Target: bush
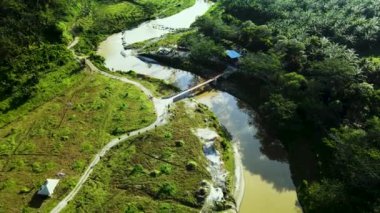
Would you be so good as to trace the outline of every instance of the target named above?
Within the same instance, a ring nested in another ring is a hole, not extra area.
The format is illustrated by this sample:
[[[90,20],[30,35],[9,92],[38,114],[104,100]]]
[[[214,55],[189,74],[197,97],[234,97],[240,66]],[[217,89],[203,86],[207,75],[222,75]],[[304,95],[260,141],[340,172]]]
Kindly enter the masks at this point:
[[[168,139],[171,139],[172,138],[172,134],[169,132],[165,132],[164,137]]]
[[[140,164],[136,164],[133,168],[131,172],[131,175],[139,174],[144,173],[144,167]]]
[[[172,167],[168,164],[164,164],[160,166],[160,171],[161,173],[169,175],[171,173],[172,169]]]
[[[84,169],[86,165],[85,161],[81,160],[76,160],[78,161],[75,161],[71,167],[74,171],[80,172]]]
[[[195,161],[189,161],[186,166],[186,168],[188,171],[192,171],[196,169],[198,165],[197,164]]]
[[[185,143],[184,142],[183,140],[179,140],[175,141],[175,146],[178,147],[183,147]]]
[[[154,170],[150,172],[150,176],[152,177],[156,177],[160,175],[160,171],[156,170]]]
[[[127,132],[126,131],[125,129],[120,127],[117,127],[113,130],[112,130],[111,134],[114,135],[121,135]]]
[[[39,162],[34,162],[32,165],[32,171],[35,173],[39,173],[43,172],[43,168]]]
[[[158,195],[158,197],[167,196],[173,196],[177,190],[176,186],[172,183],[166,183],[162,184],[159,188]]]
[[[137,213],[141,212],[138,207],[135,206],[135,204],[128,204],[128,205],[125,210],[124,212],[127,213]]]
[[[162,203],[161,205],[160,203],[159,211],[160,213],[173,212],[173,206],[169,203]]]

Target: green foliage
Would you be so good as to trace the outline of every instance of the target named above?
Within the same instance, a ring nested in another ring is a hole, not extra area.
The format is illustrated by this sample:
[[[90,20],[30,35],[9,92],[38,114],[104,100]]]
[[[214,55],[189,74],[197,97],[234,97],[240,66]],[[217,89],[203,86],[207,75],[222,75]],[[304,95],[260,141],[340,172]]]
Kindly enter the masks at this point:
[[[261,52],[257,53],[249,54],[241,60],[241,70],[250,74],[268,83],[272,81],[272,82],[277,80],[282,71],[282,67],[281,62],[277,56],[273,54],[268,54]]]
[[[34,162],[32,165],[32,171],[35,173],[40,173],[44,171],[44,169],[42,165],[40,165],[42,164],[38,162]]]
[[[345,193],[344,185],[338,181],[334,180],[323,180],[319,183],[304,184],[305,190],[299,195],[301,200],[305,201],[305,205],[303,207],[305,211],[310,212],[321,212],[319,211],[328,212],[334,212],[339,211],[342,209],[347,209],[348,211],[347,205],[348,205],[347,201],[345,197]]]
[[[296,117],[296,112],[297,106],[293,101],[285,99],[282,95],[278,94],[275,94],[271,95],[268,101],[264,103],[260,109],[262,113],[266,118],[266,120],[271,121],[273,127],[275,123],[280,128],[289,128],[288,124],[289,125],[293,122],[295,117]]]
[[[172,137],[172,133],[170,132],[165,132],[164,137],[167,139],[171,139]]]
[[[145,172],[144,169],[144,167],[140,164],[138,164],[134,166],[131,172],[131,175],[135,175],[142,174]]]
[[[206,65],[214,65],[218,59],[222,58],[224,51],[223,47],[217,44],[211,39],[207,37],[201,36],[197,36],[193,37],[189,37],[187,42],[189,42],[190,46],[190,58],[196,63],[200,63]]]
[[[247,48],[253,50],[266,50],[272,46],[272,31],[265,25],[260,25],[258,26],[253,23],[251,21],[247,21],[241,24],[241,31],[240,35],[239,42]]]
[[[86,162],[82,160],[79,160],[75,161],[71,167],[72,167],[72,169],[78,172],[82,172],[86,166]]]
[[[183,36],[178,43],[190,49],[193,64],[211,65],[218,54],[214,51],[214,59],[200,44],[200,38],[204,38],[212,48],[221,45],[225,49],[233,48],[241,51],[243,55],[237,66],[239,72],[229,78],[240,91],[232,90],[253,103],[260,116],[260,122],[270,136],[280,139],[288,150],[291,161],[302,158],[296,150],[308,149],[311,154],[306,158],[315,171],[306,172],[295,169],[294,176],[295,183],[299,186],[302,179],[312,180],[310,185],[299,187],[299,199],[306,212],[373,212],[378,209],[379,185],[379,136],[376,132],[380,107],[380,63],[378,59],[379,36],[380,8],[379,2],[374,0],[359,0],[347,1],[331,0],[321,1],[275,0],[271,1],[261,0],[221,0],[216,7],[205,16],[198,19],[194,25],[198,32]],[[202,53],[206,53],[206,61],[201,61]],[[290,162],[297,168],[300,162]],[[362,54],[370,57],[363,58]]]
[[[177,190],[176,186],[172,183],[168,182],[169,183],[164,183],[160,185],[158,190],[157,195],[159,197],[170,197],[175,195],[173,194],[175,194]]]
[[[160,171],[162,174],[166,174],[167,175],[171,174],[172,170],[172,167],[168,164],[164,164],[160,166]]]
[[[222,3],[225,8],[226,12],[242,20],[250,20],[258,24],[267,24],[274,30],[280,32],[280,34],[292,37],[305,38],[311,35],[323,36],[331,39],[336,42],[362,49],[371,47],[378,46],[379,36],[379,30],[378,26],[380,21],[380,5],[378,1],[374,0],[360,0],[344,1],[334,0],[320,1],[308,0],[304,1],[290,0],[285,1],[281,0],[265,1],[267,0],[223,0]]]

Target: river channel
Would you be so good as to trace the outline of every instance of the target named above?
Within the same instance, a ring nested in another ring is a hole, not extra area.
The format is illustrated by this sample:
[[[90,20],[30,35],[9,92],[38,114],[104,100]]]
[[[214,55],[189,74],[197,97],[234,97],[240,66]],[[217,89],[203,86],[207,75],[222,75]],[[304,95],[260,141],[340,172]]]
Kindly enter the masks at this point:
[[[242,172],[244,183],[241,188],[244,195],[241,200],[239,213],[284,213],[303,212],[298,205],[296,191],[291,176],[289,166],[283,156],[286,156],[280,146],[273,146],[263,145],[257,135],[257,129],[254,122],[255,113],[249,106],[235,97],[225,92],[215,90],[210,92],[204,93],[196,97],[198,101],[207,105],[214,113],[231,134],[238,151],[238,158],[239,162],[242,166]],[[137,58],[135,50],[124,50],[122,43],[131,44],[162,36],[170,32],[169,28],[188,28],[194,22],[197,17],[203,15],[213,4],[203,0],[196,0],[195,5],[172,16],[145,22],[133,29],[129,30],[109,36],[105,41],[101,43],[97,53],[105,58],[105,64],[109,69],[125,71],[134,70],[135,72],[165,80],[175,85],[183,90],[197,83],[200,78],[192,73],[177,69],[172,68],[157,64],[149,64],[144,62]],[[162,28],[156,26],[164,26],[168,28]]]

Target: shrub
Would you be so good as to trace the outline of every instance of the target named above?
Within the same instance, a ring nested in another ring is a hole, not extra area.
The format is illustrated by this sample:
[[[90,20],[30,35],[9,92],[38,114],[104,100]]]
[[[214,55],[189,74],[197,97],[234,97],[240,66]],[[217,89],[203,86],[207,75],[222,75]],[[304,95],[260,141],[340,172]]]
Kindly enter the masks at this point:
[[[84,169],[85,165],[85,161],[81,160],[76,160],[78,161],[75,161],[71,167],[72,169],[78,172],[82,171]]]
[[[131,172],[131,175],[139,174],[144,173],[144,167],[140,164],[136,164],[133,168]]]
[[[43,168],[39,162],[34,162],[32,165],[32,171],[36,173],[40,173],[43,172]]]
[[[120,127],[117,127],[113,130],[112,130],[111,134],[114,135],[120,135],[126,133],[126,130],[124,128]]]
[[[186,166],[186,168],[188,171],[192,171],[196,169],[197,167],[197,163],[194,161],[189,161]]]
[[[128,205],[125,210],[124,212],[127,213],[137,213],[141,212],[138,207],[135,206],[135,204],[128,204]]]
[[[159,176],[160,172],[161,171],[155,170],[154,170],[150,172],[150,176],[152,177],[156,177]]]
[[[164,183],[159,187],[158,196],[158,197],[167,196],[173,196],[177,190],[175,185],[173,183],[167,182],[168,183]]]
[[[185,143],[184,142],[183,140],[179,140],[175,141],[175,146],[178,147],[183,147]]]
[[[160,213],[171,212],[173,211],[173,206],[169,203],[162,203],[161,205],[160,203],[159,211]]]
[[[168,139],[172,138],[172,134],[169,132],[165,132],[164,137]]]
[[[172,169],[172,167],[168,164],[164,164],[160,166],[160,171],[161,173],[169,175],[171,173]]]

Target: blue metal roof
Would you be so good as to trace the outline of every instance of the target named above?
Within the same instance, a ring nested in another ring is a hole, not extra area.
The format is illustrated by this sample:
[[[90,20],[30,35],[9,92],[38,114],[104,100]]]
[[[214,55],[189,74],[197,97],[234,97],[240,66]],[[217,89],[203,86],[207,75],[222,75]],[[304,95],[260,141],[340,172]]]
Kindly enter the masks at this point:
[[[226,53],[229,58],[234,59],[241,57],[241,56],[242,55],[237,52],[233,50],[227,50]]]

